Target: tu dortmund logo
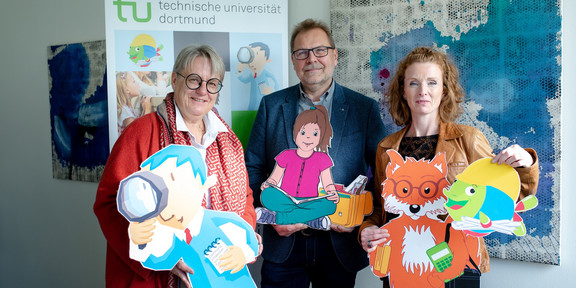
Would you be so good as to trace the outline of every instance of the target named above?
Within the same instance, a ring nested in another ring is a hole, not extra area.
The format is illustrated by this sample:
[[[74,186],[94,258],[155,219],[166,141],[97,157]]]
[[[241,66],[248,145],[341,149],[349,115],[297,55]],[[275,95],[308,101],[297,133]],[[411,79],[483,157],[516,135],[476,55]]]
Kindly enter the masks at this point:
[[[145,18],[139,18],[137,15],[137,2],[135,1],[114,0],[112,5],[116,5],[118,8],[118,19],[123,22],[127,22],[128,19],[123,16],[122,11],[122,6],[131,6],[132,10],[132,15],[133,19],[137,22],[149,22],[152,16],[151,13],[151,2],[147,2],[147,13]]]

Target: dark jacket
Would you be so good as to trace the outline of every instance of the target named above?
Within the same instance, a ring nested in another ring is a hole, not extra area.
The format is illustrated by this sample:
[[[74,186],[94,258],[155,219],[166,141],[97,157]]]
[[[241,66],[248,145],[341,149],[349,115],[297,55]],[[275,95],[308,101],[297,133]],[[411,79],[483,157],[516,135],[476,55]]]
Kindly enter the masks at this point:
[[[333,130],[333,138],[328,152],[334,163],[332,174],[335,183],[347,185],[359,175],[367,175],[369,168],[374,166],[374,162],[377,144],[385,135],[377,101],[335,83],[334,95],[330,120]],[[267,178],[274,168],[276,156],[285,149],[297,148],[293,140],[293,125],[298,114],[299,84],[268,95],[262,99],[252,130],[248,147],[246,153],[246,162],[249,175],[250,185],[254,192],[255,206],[261,206],[260,199],[260,186]],[[368,262],[367,254],[363,250],[357,241],[357,229],[350,233],[341,233],[330,231],[332,244],[341,263],[346,269],[356,272],[367,266]],[[263,257],[270,262],[282,263],[287,259],[292,249],[295,236],[283,237],[278,235],[271,225],[264,225],[264,233],[263,237],[264,245]]]

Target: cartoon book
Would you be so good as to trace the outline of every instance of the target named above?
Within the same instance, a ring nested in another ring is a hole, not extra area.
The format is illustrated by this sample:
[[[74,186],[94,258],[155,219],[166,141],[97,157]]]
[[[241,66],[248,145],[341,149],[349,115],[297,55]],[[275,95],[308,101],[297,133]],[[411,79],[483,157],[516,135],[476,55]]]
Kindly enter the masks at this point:
[[[492,158],[483,158],[472,163],[460,174],[456,178],[455,183],[444,193],[448,199],[446,206],[448,212],[454,220],[453,227],[470,235],[479,237],[487,235],[493,232],[498,232],[511,235],[522,236],[526,234],[526,226],[518,213],[532,209],[537,206],[538,202],[536,197],[532,195],[527,196],[517,203],[516,202],[520,194],[520,177],[514,168],[505,164],[492,163]]]
[[[349,194],[354,195],[360,194],[365,191],[364,190],[367,183],[368,179],[367,177],[363,175],[358,175],[357,178],[346,187],[345,192]]]
[[[398,215],[382,227],[388,230],[390,236],[385,243],[381,243],[369,254],[371,271],[378,277],[388,276],[390,287],[444,287],[445,282],[461,275],[472,256],[478,254],[478,238],[472,237],[467,238],[465,234],[452,228],[437,216],[448,214],[444,205],[446,199],[441,190],[449,186],[447,178],[447,166],[444,153],[439,153],[430,161],[423,159],[419,160],[409,157],[405,159],[395,150],[387,150],[391,161],[386,168],[386,179],[382,184],[382,195],[385,211]],[[448,230],[450,234],[449,241],[445,241]]]
[[[280,188],[280,187],[270,183],[267,183],[269,186],[275,189],[276,189],[282,193],[288,198],[295,204],[297,205],[308,202],[313,201],[320,199],[327,198],[325,197],[331,196],[325,194],[314,197],[310,197],[297,199]]]

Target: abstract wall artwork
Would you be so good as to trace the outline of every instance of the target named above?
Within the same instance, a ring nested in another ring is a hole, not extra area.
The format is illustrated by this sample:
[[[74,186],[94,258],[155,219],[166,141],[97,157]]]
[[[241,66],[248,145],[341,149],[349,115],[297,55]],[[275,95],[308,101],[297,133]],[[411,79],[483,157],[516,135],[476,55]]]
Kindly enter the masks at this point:
[[[48,46],[48,60],[50,108],[53,166],[53,177],[57,179],[64,179],[94,182],[98,182],[109,154],[108,120],[105,40],[89,42]]]
[[[477,127],[486,135],[496,153],[512,144],[534,148],[539,155],[540,179],[537,195],[538,207],[521,214],[529,233],[524,237],[516,237],[494,232],[485,238],[491,257],[560,265],[560,121],[561,96],[560,91],[561,64],[561,19],[560,0],[491,1],[487,0],[397,0],[331,0],[331,26],[339,53],[339,67],[335,72],[336,81],[380,101],[396,70],[396,63],[416,46],[433,46],[445,51],[456,63],[460,71],[461,81],[467,96],[463,106],[465,111],[457,122]],[[399,130],[388,114],[386,103],[381,102],[382,116],[389,133]]]

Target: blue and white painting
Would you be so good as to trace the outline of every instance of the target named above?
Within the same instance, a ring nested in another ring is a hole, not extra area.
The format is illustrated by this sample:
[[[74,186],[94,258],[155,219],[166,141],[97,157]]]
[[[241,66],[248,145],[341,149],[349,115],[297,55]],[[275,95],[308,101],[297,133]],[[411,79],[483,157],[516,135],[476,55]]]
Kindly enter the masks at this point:
[[[64,179],[93,182],[98,182],[109,154],[108,118],[105,40],[90,42],[48,46],[48,57],[51,135],[52,139],[53,178]]]
[[[359,1],[331,0],[331,24],[340,56],[334,79],[340,83],[380,101],[400,61],[415,46],[435,46],[447,52],[457,64],[467,96],[464,106],[465,112],[457,122],[479,128],[487,137],[496,153],[514,143],[535,149],[539,156],[541,173],[537,196],[540,202],[537,208],[522,214],[528,231],[527,237],[515,237],[497,233],[484,237],[492,257],[560,265],[560,136],[561,18],[560,1],[544,0],[437,0]],[[389,134],[400,129],[392,121],[383,102],[382,114]]]

